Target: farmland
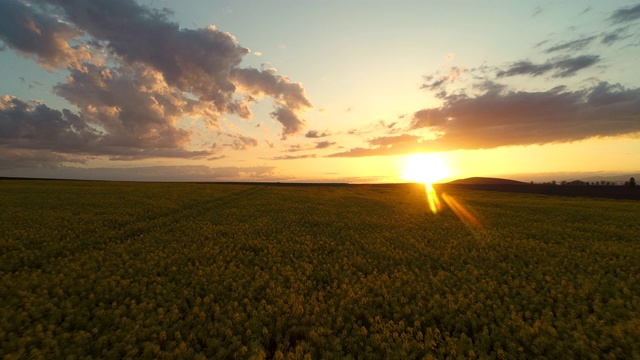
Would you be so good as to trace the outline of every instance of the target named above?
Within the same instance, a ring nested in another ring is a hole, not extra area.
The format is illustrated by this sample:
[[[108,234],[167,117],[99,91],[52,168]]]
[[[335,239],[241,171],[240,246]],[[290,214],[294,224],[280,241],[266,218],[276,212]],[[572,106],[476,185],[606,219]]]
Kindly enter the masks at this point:
[[[0,180],[0,355],[4,358],[293,358],[298,359],[375,358],[640,358],[640,201],[593,199],[452,189],[447,192],[476,222],[459,216],[447,206],[434,215],[426,207],[424,189],[416,185],[374,186],[271,186],[267,185]]]

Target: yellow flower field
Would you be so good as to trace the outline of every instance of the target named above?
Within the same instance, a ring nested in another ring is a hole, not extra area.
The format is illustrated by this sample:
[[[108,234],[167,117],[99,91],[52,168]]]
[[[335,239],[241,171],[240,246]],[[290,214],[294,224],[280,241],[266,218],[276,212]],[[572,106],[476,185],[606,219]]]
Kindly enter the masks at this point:
[[[6,359],[33,358],[148,358],[357,359],[488,358],[639,358],[640,350],[640,202],[459,190],[447,193],[475,222],[453,211],[444,201],[442,210],[434,215],[426,206],[424,189],[417,185],[284,186],[244,184],[147,183],[5,180],[0,182],[0,356]]]

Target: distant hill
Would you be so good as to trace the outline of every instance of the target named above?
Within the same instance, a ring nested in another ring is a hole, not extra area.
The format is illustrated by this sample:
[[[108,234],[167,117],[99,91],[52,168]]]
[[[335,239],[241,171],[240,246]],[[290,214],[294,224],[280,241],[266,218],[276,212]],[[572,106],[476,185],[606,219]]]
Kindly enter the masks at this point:
[[[445,184],[466,185],[523,185],[528,183],[519,181],[507,179],[498,178],[478,177],[473,177],[469,178],[454,180]]]

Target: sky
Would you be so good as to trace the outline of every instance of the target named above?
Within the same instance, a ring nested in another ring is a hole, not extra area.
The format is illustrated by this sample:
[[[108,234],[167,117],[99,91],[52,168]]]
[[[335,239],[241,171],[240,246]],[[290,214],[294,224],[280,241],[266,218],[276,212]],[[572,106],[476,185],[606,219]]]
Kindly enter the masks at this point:
[[[508,177],[519,180],[569,180],[590,175],[640,173],[640,15],[640,1],[408,1],[351,0],[345,1],[145,0],[0,0],[0,176],[149,181],[248,181],[376,183],[401,182],[405,164],[412,154],[433,153],[447,164],[450,179],[478,176]]]

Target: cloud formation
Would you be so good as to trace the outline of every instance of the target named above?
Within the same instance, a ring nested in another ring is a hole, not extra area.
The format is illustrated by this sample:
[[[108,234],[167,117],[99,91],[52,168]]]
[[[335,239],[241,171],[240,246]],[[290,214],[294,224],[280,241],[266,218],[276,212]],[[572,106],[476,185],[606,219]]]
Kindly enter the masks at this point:
[[[240,67],[240,63],[249,50],[239,45],[231,34],[217,30],[214,26],[197,29],[181,29],[177,23],[170,21],[170,11],[156,10],[141,5],[132,0],[44,0],[32,3],[19,0],[5,0],[0,3],[0,41],[7,47],[34,60],[48,70],[65,70],[69,72],[67,81],[54,87],[53,92],[78,108],[79,112],[68,110],[56,111],[43,104],[36,105],[14,98],[3,98],[1,134],[4,146],[16,149],[45,148],[63,153],[106,155],[119,160],[159,156],[189,157],[210,155],[210,151],[195,152],[186,150],[194,134],[192,130],[178,126],[179,121],[186,117],[203,119],[209,128],[219,128],[219,117],[223,114],[233,114],[246,119],[252,118],[250,105],[261,98],[270,97],[274,104],[273,117],[283,125],[282,138],[301,132],[305,124],[299,114],[312,106],[302,86],[270,69],[262,70]],[[229,144],[232,149],[241,150],[257,144],[257,140],[237,137]]]
[[[172,143],[180,140],[181,133],[174,133],[175,129],[166,131],[170,133],[166,137],[149,135],[147,139],[143,137],[137,138],[136,146],[128,146],[132,136],[142,136],[148,129],[153,135],[155,128],[132,129],[132,135],[122,135],[117,132],[108,132],[97,130],[83,114],[77,115],[68,110],[58,111],[43,104],[26,102],[11,96],[0,96],[0,139],[6,152],[0,163],[17,164],[14,160],[26,153],[30,154],[30,162],[25,162],[25,166],[32,164],[36,159],[35,155],[41,155],[43,163],[48,163],[53,159],[64,161],[77,158],[82,155],[106,155],[113,160],[129,160],[156,157],[181,158],[198,158],[209,155],[211,151],[189,151]],[[45,150],[57,153],[57,156],[50,156],[43,152],[34,152],[29,150]],[[164,127],[160,126],[158,131],[162,132]]]
[[[508,69],[504,70],[498,71],[496,75],[498,78],[519,75],[525,75],[538,76],[553,71],[552,77],[560,78],[561,77],[569,77],[575,75],[578,71],[594,65],[600,61],[600,57],[597,55],[582,55],[577,57],[551,60],[541,64],[535,64],[529,61],[521,61],[511,64]]]
[[[326,137],[331,135],[330,133],[326,131],[324,132],[320,132],[316,130],[309,130],[305,135],[305,137],[310,138],[319,138]]]
[[[628,22],[634,21],[640,19],[640,4],[630,7],[622,8],[617,10],[611,15],[610,20],[615,23],[619,23]]]
[[[77,67],[82,61],[90,59],[91,55],[86,46],[80,45],[73,46],[69,43],[82,37],[82,31],[71,25],[53,16],[38,8],[27,4],[21,1],[8,0],[0,2],[0,39],[9,47],[24,55],[34,57],[39,64],[50,70],[57,68],[70,66]]]
[[[407,130],[426,130],[438,136],[434,139],[425,139],[419,136],[406,134],[397,136],[378,137],[368,141],[369,148],[355,148],[348,151],[329,155],[333,157],[349,157],[402,154],[421,151],[445,151],[461,149],[480,149],[504,146],[568,142],[597,137],[607,137],[640,134],[640,88],[626,88],[621,85],[601,82],[589,88],[573,91],[560,87],[545,91],[511,91],[496,87],[476,96],[449,96],[442,107],[425,109],[415,112]]]
[[[551,47],[545,50],[546,53],[550,53],[560,51],[569,51],[574,52],[579,51],[584,49],[593,42],[596,38],[596,36],[588,36],[590,37],[583,38],[562,43]]]
[[[203,182],[220,181],[277,181],[289,179],[275,173],[275,168],[271,166],[233,167],[210,167],[202,165],[182,165],[180,166],[157,166],[135,167],[110,167],[88,168],[73,166],[57,166],[48,172],[52,177],[66,179],[79,179],[125,181],[133,179],[140,181],[199,181]],[[42,177],[36,168],[26,168],[11,172],[11,176],[26,177]],[[0,171],[4,170],[0,166]]]
[[[270,114],[272,117],[283,125],[282,136],[282,140],[286,139],[288,135],[295,134],[299,132],[304,126],[304,121],[297,116],[295,112],[285,107],[280,107]]]
[[[303,155],[287,155],[274,157],[269,159],[270,160],[292,160],[310,158],[314,158],[317,156],[314,154],[307,154]]]

